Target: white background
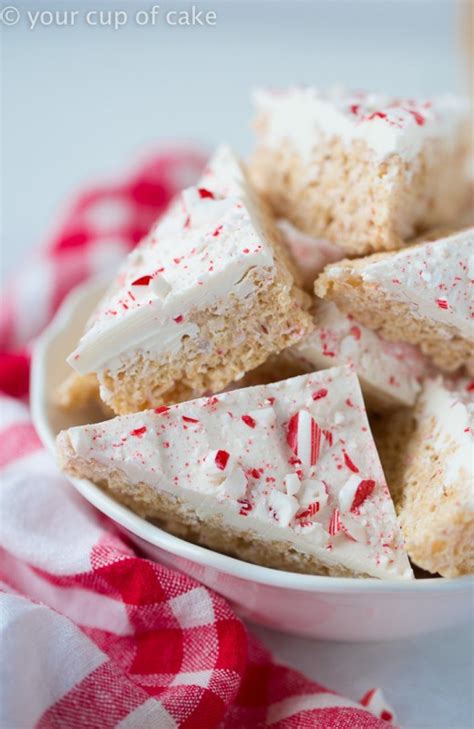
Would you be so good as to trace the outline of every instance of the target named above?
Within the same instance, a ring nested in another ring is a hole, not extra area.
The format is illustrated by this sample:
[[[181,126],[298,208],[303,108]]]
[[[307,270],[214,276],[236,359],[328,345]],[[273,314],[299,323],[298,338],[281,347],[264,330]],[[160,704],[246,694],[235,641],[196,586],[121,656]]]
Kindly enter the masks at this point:
[[[1,161],[2,211],[2,276],[8,275],[46,234],[64,200],[79,187],[99,178],[108,179],[128,166],[137,156],[170,139],[192,139],[210,149],[218,141],[227,140],[245,155],[252,147],[250,89],[259,84],[315,83],[324,86],[340,82],[356,88],[378,89],[405,95],[424,95],[463,89],[463,58],[459,49],[461,0],[371,0],[316,0],[312,2],[224,2],[220,0],[198,3],[199,8],[217,10],[217,27],[171,28],[161,21],[157,26],[138,27],[133,18],[138,9],[150,9],[153,2],[121,2],[13,3],[21,12],[19,24],[2,32],[2,157]],[[319,681],[356,699],[373,685],[381,686],[398,712],[400,723],[407,728],[469,729],[473,723],[473,631],[461,628],[448,633],[388,644],[334,644],[292,638],[265,630],[257,631],[279,657]],[[91,27],[80,21],[73,27],[27,29],[26,10],[59,8],[83,11],[90,8],[126,9],[130,21],[121,29]],[[160,4],[162,9],[182,6],[177,2]]]

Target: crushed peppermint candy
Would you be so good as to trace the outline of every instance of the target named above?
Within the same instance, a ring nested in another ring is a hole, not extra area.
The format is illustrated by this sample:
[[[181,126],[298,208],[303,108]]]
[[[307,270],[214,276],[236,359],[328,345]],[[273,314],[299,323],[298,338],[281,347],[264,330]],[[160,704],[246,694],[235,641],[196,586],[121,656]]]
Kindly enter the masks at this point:
[[[310,467],[315,466],[319,458],[321,445],[321,430],[313,417],[306,410],[302,410],[292,416],[287,427],[287,442],[293,452],[301,462],[303,466]]]
[[[358,468],[354,463],[346,451],[343,451],[343,455],[344,461],[346,465],[349,469],[355,473],[359,473],[359,469]]]
[[[134,437],[142,437],[147,431],[147,426],[143,426],[135,429],[130,432],[130,435]]]
[[[332,536],[337,535],[341,530],[342,526],[341,522],[340,513],[338,509],[334,509],[331,515],[328,527],[328,533]]]
[[[198,188],[198,192],[201,199],[207,199],[205,198],[211,199],[215,199],[215,194],[210,191],[204,188]]]
[[[152,280],[152,275],[144,275],[132,282],[131,286],[148,286]]]
[[[347,481],[340,491],[338,499],[342,512],[348,512],[357,513],[359,508],[372,493],[376,485],[374,480],[370,479],[362,479],[354,473]]]
[[[350,510],[351,512],[356,513],[359,508],[372,493],[375,487],[375,481],[371,479],[365,479],[360,482],[356,491]]]
[[[228,462],[230,455],[227,451],[221,450],[217,450],[214,460],[216,465],[219,470],[224,470]]]

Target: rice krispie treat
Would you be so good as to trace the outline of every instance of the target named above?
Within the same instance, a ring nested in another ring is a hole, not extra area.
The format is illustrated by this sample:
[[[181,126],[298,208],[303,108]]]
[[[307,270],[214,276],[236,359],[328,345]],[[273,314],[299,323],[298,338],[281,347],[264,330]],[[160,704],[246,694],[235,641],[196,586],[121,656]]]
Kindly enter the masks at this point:
[[[75,372],[71,372],[64,382],[59,386],[54,396],[54,404],[63,411],[76,414],[79,412],[95,412],[104,417],[110,417],[115,413],[101,400],[99,390],[99,384],[95,374],[81,375]]]
[[[287,218],[306,233],[335,242],[351,257],[378,251],[398,249],[408,240],[424,230],[452,221],[465,207],[469,191],[469,178],[466,161],[469,143],[469,109],[467,101],[449,96],[427,101],[391,98],[384,95],[361,93],[322,93],[310,86],[283,90],[261,90],[256,93],[258,147],[251,164],[251,173],[258,189],[264,192],[278,216]]]
[[[388,418],[374,420],[374,433],[391,492],[396,505],[409,556],[416,565],[432,573],[438,573],[447,578],[474,572],[474,471],[473,452],[474,382],[464,379],[453,381],[438,378],[426,380],[414,412],[401,411]]]
[[[340,312],[334,303],[317,300],[314,312],[315,329],[297,344],[285,351],[281,356],[293,362],[299,373],[313,371],[346,364],[352,365],[359,377],[366,403],[370,409],[383,410],[406,406],[413,406],[420,390],[422,377],[429,371],[428,361],[415,346],[402,342],[389,342],[367,327],[355,321],[352,315]]]
[[[304,289],[312,293],[315,279],[323,270],[327,264],[340,260],[344,257],[344,251],[337,245],[322,238],[315,238],[298,229],[289,221],[285,219],[278,219],[276,223],[282,235],[284,243],[287,247],[299,272]]]
[[[98,307],[86,332],[67,361],[80,375],[95,373],[99,382],[101,398],[117,413],[135,412],[170,401],[175,402],[222,389],[262,362],[269,356],[298,341],[313,325],[307,310],[310,298],[297,287],[287,264],[286,254],[270,220],[259,206],[236,159],[229,163],[230,190],[228,197],[220,193],[220,181],[213,189],[202,186],[186,189],[145,240],[129,255],[116,280]],[[241,186],[236,178],[240,168]]]
[[[416,344],[442,369],[453,371],[465,364],[473,373],[474,312],[473,295],[474,263],[474,227],[445,238],[409,247],[394,253],[379,254],[356,260],[346,260],[328,266],[315,283],[316,295],[335,302],[339,308],[351,314],[358,320],[388,339]]]
[[[348,368],[336,368],[270,385],[243,389],[141,413],[119,417],[100,424],[75,427],[61,433],[57,443],[60,465],[70,475],[92,480],[143,516],[157,521],[169,531],[212,548],[264,565],[307,573],[409,579],[413,576],[405,551],[393,505],[369,427],[357,376]]]

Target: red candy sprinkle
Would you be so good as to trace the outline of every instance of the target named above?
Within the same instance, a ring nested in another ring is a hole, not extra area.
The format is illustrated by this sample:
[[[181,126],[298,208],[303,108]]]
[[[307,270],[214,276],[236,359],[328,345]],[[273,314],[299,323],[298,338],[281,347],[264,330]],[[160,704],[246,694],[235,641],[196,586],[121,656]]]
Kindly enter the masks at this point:
[[[155,407],[154,412],[157,414],[162,414],[167,412],[171,409],[167,406],[160,406],[156,408]]]
[[[215,463],[217,467],[221,470],[224,470],[226,466],[229,459],[230,455],[227,451],[222,450],[218,450],[215,457]]]
[[[350,329],[350,333],[354,338],[357,341],[359,341],[361,337],[361,332],[360,328],[356,326],[352,326]]]
[[[223,227],[223,225],[219,225],[215,230],[212,235],[214,236],[212,237],[218,237]]]
[[[375,689],[370,689],[360,700],[360,704],[363,706],[368,706],[370,703],[375,693]]]
[[[350,511],[353,513],[356,513],[358,509],[364,502],[372,493],[375,487],[375,481],[370,479],[362,480],[356,490]]]
[[[328,392],[328,390],[324,388],[322,388],[312,394],[312,398],[315,402],[316,401],[323,398],[327,396]]]
[[[472,380],[467,386],[466,388],[467,392],[473,392],[474,390],[474,380]]]
[[[199,188],[198,191],[199,194],[201,199],[209,198],[211,199],[215,199],[215,198],[214,194],[210,191],[204,188]]]
[[[371,120],[375,118],[385,119],[387,116],[387,114],[383,112],[377,111],[375,112],[373,112],[369,117],[368,115],[368,120]]]
[[[239,499],[238,502],[241,506],[239,513],[241,515],[246,515],[252,510],[252,506],[248,500],[246,499]]]
[[[130,432],[130,435],[136,437],[141,437],[147,432],[147,428],[146,426],[142,426],[142,427],[134,429],[134,430]]]
[[[174,318],[174,321],[177,323],[181,323],[183,321],[183,317],[182,315],[178,315],[178,316]]]
[[[148,286],[153,277],[150,275],[145,275],[133,281],[131,285],[136,286]]]
[[[244,423],[249,427],[251,428],[255,428],[256,426],[256,422],[251,416],[247,415],[243,415],[241,418]]]
[[[417,125],[422,126],[425,124],[425,118],[418,112],[414,110],[410,109],[409,112],[414,118],[417,124]]]
[[[444,299],[436,299],[436,304],[437,304],[439,308],[446,310],[448,309],[448,302]]]
[[[357,115],[360,107],[359,104],[354,104],[350,106],[350,110],[352,114]]]
[[[348,452],[343,452],[344,457],[344,461],[346,465],[349,469],[355,473],[359,473],[359,469],[358,468],[353,462],[347,453]]]
[[[193,423],[199,423],[199,420],[186,416],[182,416],[182,420],[186,422]]]

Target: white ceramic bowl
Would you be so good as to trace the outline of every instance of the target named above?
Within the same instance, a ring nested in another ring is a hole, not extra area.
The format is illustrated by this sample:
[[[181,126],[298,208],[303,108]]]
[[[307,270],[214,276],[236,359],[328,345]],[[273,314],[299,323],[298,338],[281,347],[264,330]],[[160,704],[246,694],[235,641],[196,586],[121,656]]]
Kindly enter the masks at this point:
[[[467,619],[472,609],[474,578],[466,577],[448,580],[435,578],[409,582],[351,579],[295,574],[253,565],[187,542],[171,535],[134,514],[87,480],[70,479],[77,490],[91,503],[115,522],[147,556],[186,573],[228,598],[240,615],[260,624],[301,635],[323,639],[356,641],[367,640],[384,640],[411,636],[452,626]],[[49,327],[37,343],[34,353],[32,373],[32,407],[34,423],[45,446],[53,452],[56,434],[60,429],[81,423],[78,418],[72,419],[57,409],[52,402],[52,393],[69,371],[64,357],[73,349],[83,328],[84,323],[103,290],[105,283],[96,281],[80,286],[70,295]],[[90,412],[82,422],[100,419],[99,413]]]

